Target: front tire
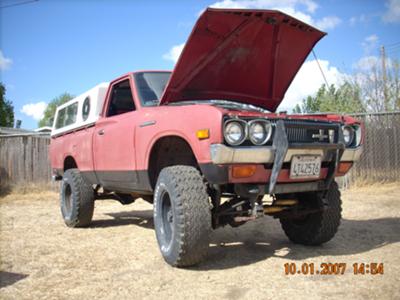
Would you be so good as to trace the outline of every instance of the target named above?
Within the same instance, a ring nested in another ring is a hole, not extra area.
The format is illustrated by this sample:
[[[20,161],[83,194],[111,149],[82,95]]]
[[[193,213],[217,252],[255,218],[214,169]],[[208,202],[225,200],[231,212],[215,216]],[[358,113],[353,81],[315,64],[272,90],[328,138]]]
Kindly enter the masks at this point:
[[[163,169],[160,173],[156,186],[154,196],[154,219],[156,235],[160,250],[166,262],[173,266],[182,267],[191,266],[199,263],[206,256],[209,246],[209,241],[211,230],[211,211],[205,184],[198,170],[193,167],[187,166],[171,166]]]
[[[341,205],[340,192],[337,183],[333,181],[326,195],[327,206],[325,208],[321,193],[317,192],[307,193],[303,193],[298,196],[300,203],[306,209],[318,209],[318,211],[301,218],[281,218],[280,221],[282,228],[287,236],[292,242],[305,245],[319,245],[329,241],[334,237],[340,224],[341,216]]]
[[[94,208],[94,192],[92,186],[87,183],[78,169],[68,169],[64,174],[61,185],[60,196],[60,201],[61,211],[65,224],[69,227],[84,227],[89,225],[92,219]]]

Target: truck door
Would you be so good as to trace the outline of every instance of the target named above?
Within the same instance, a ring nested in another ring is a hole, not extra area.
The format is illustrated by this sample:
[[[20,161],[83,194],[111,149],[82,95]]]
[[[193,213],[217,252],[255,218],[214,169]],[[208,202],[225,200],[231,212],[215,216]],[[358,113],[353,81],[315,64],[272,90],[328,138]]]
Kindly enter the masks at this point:
[[[138,112],[136,110],[129,78],[125,78],[112,84],[111,89],[105,104],[102,117],[97,121],[93,137],[93,146],[94,166],[97,177],[102,186],[111,190],[124,191],[129,191],[134,190],[138,182],[135,163],[135,151],[134,138]]]

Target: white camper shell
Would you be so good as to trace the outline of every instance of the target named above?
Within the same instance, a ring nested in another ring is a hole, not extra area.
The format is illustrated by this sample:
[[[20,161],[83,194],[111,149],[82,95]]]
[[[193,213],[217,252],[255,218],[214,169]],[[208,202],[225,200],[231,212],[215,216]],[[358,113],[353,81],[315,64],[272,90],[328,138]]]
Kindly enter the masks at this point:
[[[89,126],[95,123],[98,119],[100,115],[106,95],[109,83],[101,83],[88,91],[65,103],[57,108],[52,128],[51,136],[55,136],[70,131]]]

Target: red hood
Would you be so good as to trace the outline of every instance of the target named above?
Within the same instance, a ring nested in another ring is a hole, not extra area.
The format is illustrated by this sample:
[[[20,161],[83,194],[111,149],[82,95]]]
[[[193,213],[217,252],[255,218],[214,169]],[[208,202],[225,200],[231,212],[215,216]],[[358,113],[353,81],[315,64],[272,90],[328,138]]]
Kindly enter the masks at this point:
[[[268,10],[252,10],[212,9],[208,8],[199,18],[189,38],[177,63],[161,99],[160,104],[190,100],[226,99],[251,104],[274,111],[281,102],[290,84],[314,45],[326,34],[296,19],[278,11]]]

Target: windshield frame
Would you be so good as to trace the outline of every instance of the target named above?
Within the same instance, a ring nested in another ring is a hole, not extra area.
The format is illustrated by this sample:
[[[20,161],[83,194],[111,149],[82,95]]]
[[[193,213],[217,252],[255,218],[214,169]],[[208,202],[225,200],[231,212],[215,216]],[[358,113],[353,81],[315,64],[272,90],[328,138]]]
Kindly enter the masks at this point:
[[[141,106],[144,107],[154,107],[159,106],[160,101],[163,94],[164,93],[169,81],[172,74],[172,71],[139,71],[134,73],[133,74],[133,81],[135,86],[136,94]],[[165,73],[169,74],[169,77],[165,84],[165,86],[162,92],[159,96],[159,99],[154,99],[158,101],[149,102],[151,101],[146,101],[142,96],[140,89],[140,84],[138,81],[138,77],[143,74],[159,74],[161,73]]]

